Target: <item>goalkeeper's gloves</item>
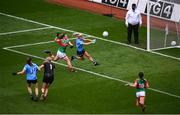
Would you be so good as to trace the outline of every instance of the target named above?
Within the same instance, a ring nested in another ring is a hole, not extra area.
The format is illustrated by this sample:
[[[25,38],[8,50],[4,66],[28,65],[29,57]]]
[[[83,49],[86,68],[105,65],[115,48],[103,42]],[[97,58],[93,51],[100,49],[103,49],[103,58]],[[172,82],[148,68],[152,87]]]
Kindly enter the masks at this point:
[[[17,75],[17,72],[13,72],[12,75],[15,75],[13,76]]]
[[[92,43],[96,43],[96,39],[94,39],[90,42]]]

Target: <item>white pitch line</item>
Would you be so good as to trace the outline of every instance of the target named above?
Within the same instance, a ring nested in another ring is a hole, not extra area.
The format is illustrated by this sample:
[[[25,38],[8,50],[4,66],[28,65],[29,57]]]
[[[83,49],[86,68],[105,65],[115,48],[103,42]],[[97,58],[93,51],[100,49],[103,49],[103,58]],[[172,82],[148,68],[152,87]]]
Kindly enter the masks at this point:
[[[162,48],[152,49],[154,51],[164,50],[169,49],[176,48],[180,48],[180,46],[169,46],[171,47],[166,47]]]
[[[179,58],[172,56],[167,55],[160,53],[159,53],[152,51],[148,51],[142,48],[137,47],[133,46],[123,43],[111,40],[105,39],[91,35],[80,32],[78,33],[81,33],[88,36],[93,37],[97,39],[101,39],[100,40],[109,42],[121,45],[132,48],[143,51],[151,53],[165,57],[170,58],[177,60],[180,60],[180,58]],[[74,32],[78,32],[78,31],[69,30],[69,29],[62,28],[55,26],[54,26],[47,24],[35,21],[28,19],[23,18],[21,17],[15,16],[0,12],[0,15],[2,15],[13,18],[21,20],[28,22],[29,22],[45,26],[49,26],[48,27],[57,29],[73,33]]]
[[[34,23],[37,24],[46,26],[54,28],[65,31],[72,32],[77,32],[75,31],[74,31],[58,27],[42,23],[35,21],[34,21],[27,19],[11,15],[3,13],[0,13],[2,15],[10,17],[21,20],[28,22]],[[139,50],[143,51],[148,52],[147,50],[140,48],[128,45],[123,43],[110,40],[105,39],[98,37],[93,36],[89,35],[92,37],[105,41],[113,43],[122,45],[124,46],[133,48]],[[125,81],[114,78],[104,75],[89,71],[79,68],[74,68],[88,73],[89,73],[99,76],[110,79],[118,81],[125,83],[127,83],[127,81]],[[36,56],[25,53],[24,53],[14,50],[6,48],[3,49],[7,50],[21,54],[34,57],[39,59],[43,59],[43,60],[45,59],[37,56]],[[150,88],[148,89],[164,94],[168,95],[173,97],[180,98],[180,96],[169,93],[154,89]],[[156,54],[159,55],[170,58],[178,60],[180,60],[179,58],[173,57],[174,58],[170,57],[168,56],[170,55],[166,55],[159,53],[151,51],[150,53]],[[56,64],[64,66],[68,66],[60,63],[59,63],[56,62]],[[84,33],[82,34],[87,35],[89,34],[85,34]]]
[[[123,80],[115,78],[105,75],[91,71],[84,69],[76,67],[74,67],[74,69],[85,72],[91,74],[102,77],[108,79],[115,80],[113,81],[118,81],[124,83],[128,83],[128,81]],[[26,53],[21,52],[16,50],[10,49],[8,49],[7,47],[2,49],[17,53],[22,55],[29,56],[39,59],[44,60],[46,59],[35,55],[33,55]],[[149,88],[148,89],[159,93],[173,97],[180,99],[180,96],[178,95],[173,94],[163,91],[157,89]],[[66,67],[68,66],[65,64],[60,63],[56,62],[53,63]]]
[[[53,28],[51,27],[44,27],[42,28],[30,29],[24,30],[14,31],[10,32],[0,33],[0,36],[14,34],[21,33],[35,31],[49,29]]]
[[[180,58],[168,55],[166,55],[162,53],[151,51],[151,53],[155,54],[169,58],[173,59],[178,60],[180,61]]]
[[[180,58],[174,57],[175,56],[170,56],[165,54],[159,53],[152,51],[148,51],[144,49],[129,45],[128,45],[124,43],[118,42],[111,40],[105,39],[98,37],[90,35],[83,33],[82,34],[93,37],[97,39],[99,39],[103,41],[109,42],[122,45],[123,46],[129,47],[132,48],[146,52],[154,54],[165,57],[177,60],[180,60]],[[46,26],[61,30],[69,32],[73,32],[71,33],[76,32],[78,31],[76,31],[70,30],[54,26],[46,24],[31,20],[20,17],[15,16],[4,13],[1,13],[0,11],[0,15],[1,15],[14,18],[16,19],[23,20],[24,21],[33,23]]]
[[[28,44],[18,45],[6,47],[2,48],[5,49],[13,48],[24,47],[28,46],[39,45],[44,44],[53,43],[55,41],[48,41],[44,42],[40,42]],[[69,38],[69,40],[72,40],[77,38]]]
[[[29,44],[17,45],[13,46],[5,47],[2,49],[15,48],[28,46],[38,45],[50,43],[55,42],[53,41],[49,41],[45,42],[41,42]]]
[[[20,17],[11,15],[4,13],[0,12],[0,16],[1,15],[13,18],[18,19],[24,21],[33,23],[45,26],[50,27],[50,25],[45,24],[31,20]]]

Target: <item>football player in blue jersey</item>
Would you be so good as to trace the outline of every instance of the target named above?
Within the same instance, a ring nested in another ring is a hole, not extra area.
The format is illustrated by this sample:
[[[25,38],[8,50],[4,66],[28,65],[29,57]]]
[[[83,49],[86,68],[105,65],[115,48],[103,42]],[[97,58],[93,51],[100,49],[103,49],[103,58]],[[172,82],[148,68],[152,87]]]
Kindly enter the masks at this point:
[[[30,57],[28,57],[27,60],[27,62],[24,67],[23,70],[18,72],[12,73],[14,75],[24,75],[24,74],[26,75],[27,85],[28,92],[32,100],[38,101],[38,83],[37,76],[37,72],[39,69],[39,68],[36,64],[32,62],[32,58]],[[35,86],[35,97],[33,96],[32,85],[33,83]]]

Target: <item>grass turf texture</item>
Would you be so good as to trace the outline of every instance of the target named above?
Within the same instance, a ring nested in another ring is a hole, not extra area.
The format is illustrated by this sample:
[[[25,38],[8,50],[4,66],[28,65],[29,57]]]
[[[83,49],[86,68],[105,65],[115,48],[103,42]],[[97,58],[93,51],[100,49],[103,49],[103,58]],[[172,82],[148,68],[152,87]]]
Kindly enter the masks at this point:
[[[21,70],[24,65],[26,56],[21,55],[3,50],[1,49],[4,47],[13,45],[39,42],[53,40],[55,32],[60,31],[53,29],[39,31],[0,36],[1,43],[0,48],[1,63],[0,70],[0,81],[3,81],[0,85],[0,113],[108,113],[141,113],[140,109],[137,109],[135,105],[135,91],[133,88],[125,87],[123,83],[99,77],[94,75],[79,71],[76,73],[71,73],[67,72],[66,68],[61,66],[57,65],[56,74],[54,84],[50,87],[48,101],[46,102],[32,102],[27,95],[25,78],[21,76],[17,77],[11,76],[11,72],[17,70]],[[88,70],[107,75],[112,77],[129,81],[133,81],[136,77],[138,71],[144,71],[146,76],[150,83],[151,87],[175,94],[180,95],[180,87],[178,84],[180,81],[179,77],[180,71],[179,69],[180,65],[179,61],[174,60],[144,52],[129,48],[119,45],[98,40],[97,43],[85,48],[90,52],[90,54],[93,56],[100,62],[100,66],[95,67],[86,60],[84,61],[74,61],[73,63],[76,67],[80,67]],[[83,32],[98,36],[102,36],[101,34],[105,29],[111,33],[109,38],[118,41],[126,41],[125,37],[126,35],[124,24],[124,22],[120,22],[114,19],[109,18],[90,13],[55,5],[49,4],[40,0],[22,1],[24,0],[15,1],[9,0],[7,1],[0,1],[1,5],[0,10],[7,13],[49,24]],[[148,89],[147,102],[148,108],[146,113],[180,113],[179,107],[180,103],[180,99],[175,98],[149,90]],[[20,48],[13,48],[19,51],[43,57],[42,50],[47,49],[52,49],[55,53],[57,46],[54,42],[49,44],[45,44]],[[3,28],[1,32],[17,31],[17,30],[41,27],[41,26],[22,21],[17,21],[15,24],[11,18],[3,17],[0,20],[12,20],[8,25],[2,27],[7,29],[5,31]],[[68,49],[68,55],[75,54],[75,49]],[[41,85],[42,72],[38,72],[38,78]],[[141,38],[146,35],[145,29],[142,29]],[[43,60],[33,59],[36,63],[41,64]],[[142,46],[144,45],[146,39],[141,39]],[[17,28],[18,24],[25,28]],[[25,10],[20,10],[21,8]],[[17,4],[19,3],[24,5]]]

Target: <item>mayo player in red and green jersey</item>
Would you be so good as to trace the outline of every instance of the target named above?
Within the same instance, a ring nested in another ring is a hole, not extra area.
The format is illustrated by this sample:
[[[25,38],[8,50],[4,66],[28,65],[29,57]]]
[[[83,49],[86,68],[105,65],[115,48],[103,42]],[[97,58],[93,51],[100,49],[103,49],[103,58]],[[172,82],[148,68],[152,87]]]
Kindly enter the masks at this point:
[[[148,81],[144,79],[144,75],[143,72],[139,72],[139,78],[135,80],[134,84],[132,84],[128,83],[128,85],[136,88],[136,105],[141,107],[143,112],[145,111],[145,103],[144,105],[145,101],[145,97],[146,93],[145,95],[145,89],[149,87]]]
[[[73,46],[73,45],[69,40],[67,35],[63,33],[57,33],[56,37],[54,41],[58,43],[59,45],[59,46],[56,56],[52,55],[51,57],[52,57],[54,61],[56,61],[60,59],[62,59],[66,61],[68,66],[69,71],[71,71],[72,73],[73,69],[71,62],[69,58],[66,54],[66,49],[69,45],[71,49]]]

